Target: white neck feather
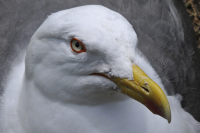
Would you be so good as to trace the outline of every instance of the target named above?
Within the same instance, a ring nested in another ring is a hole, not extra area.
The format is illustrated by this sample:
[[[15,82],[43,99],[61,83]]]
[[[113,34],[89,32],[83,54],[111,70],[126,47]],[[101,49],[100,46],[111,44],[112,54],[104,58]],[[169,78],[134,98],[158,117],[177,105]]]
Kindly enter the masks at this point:
[[[169,125],[167,121],[159,116],[154,115],[145,107],[139,103],[132,99],[127,100],[122,102],[112,103],[102,105],[98,106],[86,106],[59,103],[48,99],[42,95],[37,90],[34,86],[29,86],[23,89],[22,85],[24,69],[24,62],[19,65],[15,66],[9,78],[9,82],[6,87],[6,90],[2,98],[2,103],[0,113],[4,115],[0,120],[0,128],[2,133],[27,133],[43,132],[54,133],[73,132],[74,129],[77,132],[93,132],[97,133],[106,132],[127,132],[132,131],[138,133],[153,133],[179,133],[181,130],[181,133],[200,133],[200,124],[188,113],[183,110],[180,105],[180,96],[167,96],[171,107],[172,113],[172,121]],[[163,88],[161,81],[153,69],[148,63],[149,62],[142,63],[144,59],[141,55],[138,54],[138,59],[136,62],[149,76]],[[87,128],[92,127],[94,128]]]

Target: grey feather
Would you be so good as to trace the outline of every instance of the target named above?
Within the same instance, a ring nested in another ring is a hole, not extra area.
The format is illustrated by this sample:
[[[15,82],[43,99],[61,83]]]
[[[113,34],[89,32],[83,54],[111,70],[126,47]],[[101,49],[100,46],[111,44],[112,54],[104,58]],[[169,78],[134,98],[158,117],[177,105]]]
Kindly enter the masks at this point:
[[[11,69],[13,62],[20,58],[20,53],[25,51],[31,37],[36,30],[45,19],[52,13],[61,10],[83,5],[96,4],[105,6],[120,13],[129,20],[136,32],[139,40],[138,44],[138,48],[146,57],[159,75],[169,95],[180,94],[183,96],[182,107],[187,111],[193,115],[196,120],[200,121],[200,65],[199,55],[192,26],[183,4],[181,0],[66,0],[59,0],[55,1],[51,0],[45,0],[41,1],[37,0],[14,0],[10,1],[4,0],[0,0],[0,75],[0,95],[2,95],[4,91],[4,87],[6,83],[7,76]]]

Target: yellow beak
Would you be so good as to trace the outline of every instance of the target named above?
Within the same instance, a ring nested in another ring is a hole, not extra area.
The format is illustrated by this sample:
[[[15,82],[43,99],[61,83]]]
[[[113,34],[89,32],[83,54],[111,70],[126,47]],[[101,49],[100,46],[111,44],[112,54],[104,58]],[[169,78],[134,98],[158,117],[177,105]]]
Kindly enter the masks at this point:
[[[132,67],[133,71],[134,80],[123,79],[116,77],[111,78],[112,81],[117,84],[120,89],[122,89],[118,91],[136,100],[144,105],[153,113],[159,115],[168,120],[168,123],[172,122],[171,121],[171,112],[169,103],[166,96],[160,87],[143,72],[137,65],[133,65]]]

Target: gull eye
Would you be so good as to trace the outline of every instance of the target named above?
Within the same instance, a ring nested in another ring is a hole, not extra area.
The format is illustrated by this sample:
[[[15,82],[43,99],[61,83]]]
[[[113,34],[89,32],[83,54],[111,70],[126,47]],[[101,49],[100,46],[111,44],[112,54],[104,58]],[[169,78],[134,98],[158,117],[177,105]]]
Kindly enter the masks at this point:
[[[72,50],[77,53],[86,52],[86,51],[85,47],[81,41],[76,38],[72,38],[70,44]]]

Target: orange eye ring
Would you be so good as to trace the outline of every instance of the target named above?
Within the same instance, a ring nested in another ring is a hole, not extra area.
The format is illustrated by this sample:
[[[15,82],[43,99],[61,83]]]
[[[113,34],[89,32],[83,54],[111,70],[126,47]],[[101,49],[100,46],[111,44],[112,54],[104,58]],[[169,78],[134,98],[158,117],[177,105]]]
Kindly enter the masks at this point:
[[[82,42],[76,38],[72,38],[70,42],[70,45],[73,52],[78,53],[86,52],[86,49]]]

